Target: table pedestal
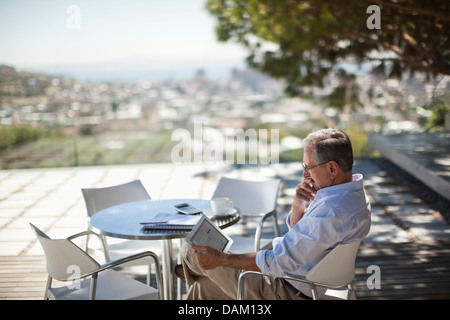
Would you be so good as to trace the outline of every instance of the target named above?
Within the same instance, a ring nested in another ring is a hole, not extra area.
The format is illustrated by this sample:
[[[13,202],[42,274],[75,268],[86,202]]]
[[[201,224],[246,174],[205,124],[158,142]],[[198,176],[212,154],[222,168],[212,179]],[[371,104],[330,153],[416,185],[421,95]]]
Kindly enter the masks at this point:
[[[171,239],[166,239],[162,241],[163,250],[162,259],[163,286],[163,295],[165,300],[173,300],[175,296],[174,290],[174,286],[172,270],[173,269],[172,260],[172,243]]]

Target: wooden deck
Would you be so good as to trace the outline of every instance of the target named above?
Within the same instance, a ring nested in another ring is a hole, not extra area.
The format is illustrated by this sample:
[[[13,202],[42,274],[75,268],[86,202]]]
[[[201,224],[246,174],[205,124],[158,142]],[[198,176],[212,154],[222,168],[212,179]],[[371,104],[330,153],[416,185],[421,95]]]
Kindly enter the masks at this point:
[[[386,300],[409,299],[450,299],[450,239],[430,242],[420,242],[381,244],[362,244],[356,262],[356,274],[354,284],[358,300],[382,299]],[[45,256],[29,256],[0,256],[0,300],[11,300],[42,299],[47,276],[45,269]],[[367,279],[373,274],[366,269],[373,264],[380,268],[380,282],[381,288],[369,290],[367,286]]]
[[[356,272],[354,284],[358,300],[376,299],[403,300],[419,299],[424,300],[432,300],[450,299],[450,239],[436,240],[430,242],[418,242],[383,244],[362,244],[356,262]],[[367,280],[374,273],[366,270],[371,264],[380,267],[380,289],[368,289]]]
[[[44,295],[44,290],[47,280],[47,276],[45,262],[45,256],[25,255],[27,256],[0,256],[0,300],[32,300],[43,299]]]

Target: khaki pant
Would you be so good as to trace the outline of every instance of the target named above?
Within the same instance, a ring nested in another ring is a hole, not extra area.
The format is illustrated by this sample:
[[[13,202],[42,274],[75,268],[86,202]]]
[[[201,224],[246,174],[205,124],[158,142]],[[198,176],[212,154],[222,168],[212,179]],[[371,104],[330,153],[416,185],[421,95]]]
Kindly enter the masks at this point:
[[[232,268],[220,267],[210,270],[204,270],[197,262],[196,257],[192,254],[192,250],[189,244],[184,243],[181,253],[183,258],[182,262],[187,283],[190,287],[187,297],[188,300],[236,300],[237,296],[238,279],[240,274],[243,270]],[[244,299],[249,300],[305,300],[304,296],[296,289],[282,279],[269,276],[263,276],[251,275],[246,278],[245,287]]]

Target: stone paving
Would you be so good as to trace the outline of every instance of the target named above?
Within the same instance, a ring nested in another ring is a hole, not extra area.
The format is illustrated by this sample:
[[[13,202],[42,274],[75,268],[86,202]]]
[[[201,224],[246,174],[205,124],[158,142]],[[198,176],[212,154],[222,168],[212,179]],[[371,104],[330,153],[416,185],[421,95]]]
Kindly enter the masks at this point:
[[[37,242],[29,227],[30,222],[42,229],[52,238],[65,237],[86,229],[87,219],[86,210],[80,188],[105,187],[140,179],[153,199],[174,198],[210,198],[220,177],[224,176],[254,180],[277,177],[282,179],[282,188],[279,199],[279,222],[282,227],[297,184],[301,177],[300,163],[283,163],[271,166],[240,166],[221,164],[200,164],[180,165],[166,163],[156,164],[42,169],[7,170],[0,171],[0,255],[42,255],[43,251]],[[372,204],[372,227],[365,243],[404,242],[419,240],[430,240],[450,237],[450,229],[440,213],[435,211],[431,206],[409,192],[407,188],[399,185],[380,165],[378,159],[362,160],[355,161],[354,171],[364,175],[366,190]],[[227,229],[229,233],[238,232],[239,226]]]

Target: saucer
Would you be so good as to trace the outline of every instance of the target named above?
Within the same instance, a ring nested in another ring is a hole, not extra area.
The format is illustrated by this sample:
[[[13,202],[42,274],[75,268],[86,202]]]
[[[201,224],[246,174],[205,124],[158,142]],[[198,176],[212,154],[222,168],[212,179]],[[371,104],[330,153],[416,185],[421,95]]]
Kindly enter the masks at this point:
[[[219,214],[214,214],[215,217],[218,217],[231,215],[237,212],[237,209],[235,208],[231,208],[229,209],[223,213]]]

